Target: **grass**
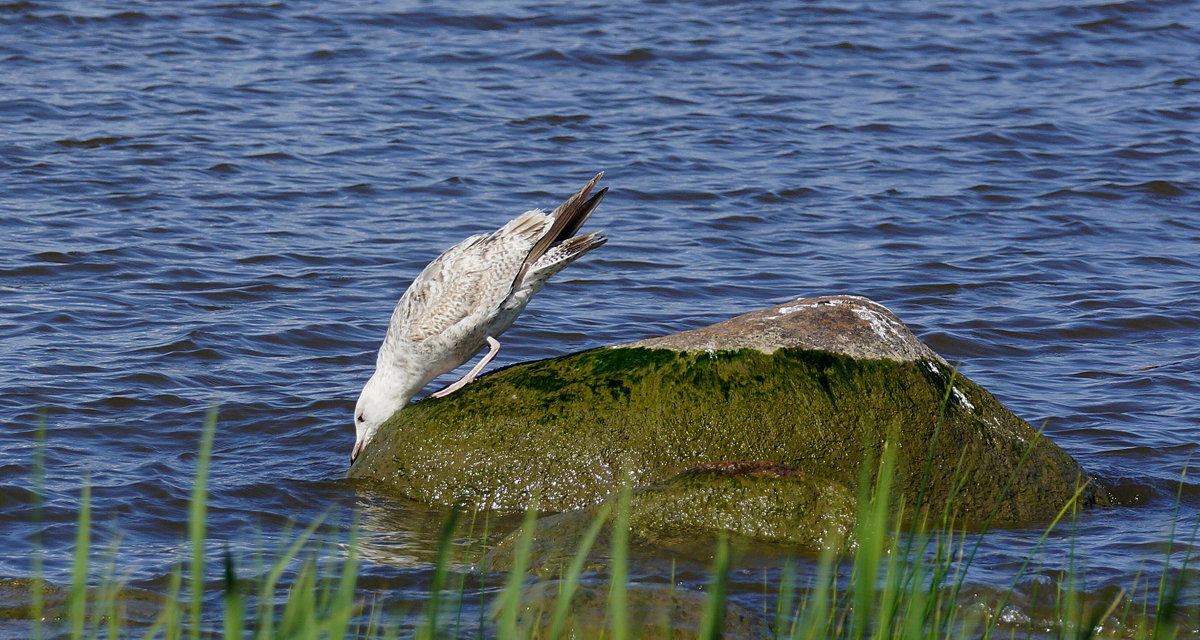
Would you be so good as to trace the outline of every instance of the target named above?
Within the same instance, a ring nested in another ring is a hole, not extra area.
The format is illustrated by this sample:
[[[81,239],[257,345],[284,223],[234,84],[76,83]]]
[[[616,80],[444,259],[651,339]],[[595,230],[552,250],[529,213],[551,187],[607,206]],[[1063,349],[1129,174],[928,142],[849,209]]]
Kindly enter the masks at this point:
[[[40,549],[33,550],[30,607],[32,637],[197,639],[202,638],[411,638],[425,640],[447,637],[552,638],[723,637],[730,605],[729,576],[737,562],[738,544],[720,535],[714,551],[710,577],[694,630],[672,615],[661,630],[647,627],[636,612],[639,592],[630,580],[629,488],[622,490],[613,505],[606,505],[584,535],[569,564],[559,571],[555,598],[547,605],[533,606],[523,598],[530,586],[536,505],[528,510],[517,540],[512,565],[500,589],[489,588],[481,576],[477,594],[456,559],[455,537],[462,511],[450,509],[441,527],[428,595],[419,613],[398,613],[371,603],[357,585],[362,566],[356,525],[335,554],[310,549],[323,522],[319,520],[292,534],[249,590],[240,576],[241,559],[226,549],[221,569],[221,593],[206,592],[206,523],[209,467],[217,415],[210,411],[202,433],[189,514],[189,555],[186,573],[181,562],[170,575],[157,617],[150,624],[130,625],[122,610],[123,586],[116,576],[117,549],[111,549],[111,566],[97,577],[92,566],[90,486],[86,480],[81,490],[69,598],[61,611],[47,611]],[[889,441],[877,459],[863,462],[857,524],[852,540],[831,540],[811,565],[807,580],[792,562],[784,566],[764,627],[776,639],[992,638],[1009,637],[1065,638],[1124,637],[1152,640],[1194,636],[1200,623],[1196,610],[1180,606],[1188,559],[1173,573],[1170,568],[1176,530],[1172,527],[1161,573],[1142,582],[1140,599],[1137,583],[1114,594],[1085,592],[1086,564],[1073,555],[1067,569],[1055,584],[1053,617],[1045,628],[1004,623],[1006,608],[1049,537],[1076,514],[1076,501],[1068,502],[1048,526],[997,601],[987,606],[968,605],[963,599],[967,572],[979,548],[979,538],[956,530],[948,507],[933,528],[895,512],[892,494],[896,449]],[[602,627],[587,627],[573,604],[583,582],[597,577],[584,569],[606,526],[609,530],[607,553],[607,595]],[[488,604],[490,614],[475,630],[462,630],[463,599],[477,596]],[[39,495],[44,481],[41,428],[32,484]],[[1190,542],[1196,538],[1199,521],[1192,525]],[[452,628],[445,612],[455,609]],[[673,578],[670,604],[677,595]]]

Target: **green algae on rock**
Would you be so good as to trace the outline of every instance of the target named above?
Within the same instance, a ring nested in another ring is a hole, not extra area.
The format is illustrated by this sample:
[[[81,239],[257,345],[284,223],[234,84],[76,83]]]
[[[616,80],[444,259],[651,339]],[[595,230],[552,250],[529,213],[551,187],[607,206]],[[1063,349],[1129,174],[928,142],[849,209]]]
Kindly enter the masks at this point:
[[[806,477],[856,492],[861,461],[875,457],[890,433],[898,444],[897,493],[911,503],[924,485],[924,506],[939,511],[952,498],[958,524],[983,524],[995,506],[997,522],[1044,520],[1053,517],[1089,477],[1072,458],[998,403],[989,393],[955,372],[882,306],[860,297],[835,296],[794,301],[691,332],[513,366],[490,374],[450,396],[414,403],[392,417],[350,472],[354,477],[372,478],[407,497],[434,504],[464,504],[507,511],[523,511],[536,495],[540,508],[557,512],[594,505],[615,492],[626,477],[636,486],[661,483],[689,469],[719,461],[767,461],[802,470]],[[698,524],[709,520],[695,495],[686,518]]]

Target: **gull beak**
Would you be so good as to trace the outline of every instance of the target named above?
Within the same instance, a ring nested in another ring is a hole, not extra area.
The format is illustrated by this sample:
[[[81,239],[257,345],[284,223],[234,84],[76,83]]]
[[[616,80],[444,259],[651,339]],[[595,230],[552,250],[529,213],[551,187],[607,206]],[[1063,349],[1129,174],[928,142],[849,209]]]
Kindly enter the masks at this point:
[[[355,444],[351,454],[351,467],[362,452],[365,449],[366,443],[363,439],[358,439]]]

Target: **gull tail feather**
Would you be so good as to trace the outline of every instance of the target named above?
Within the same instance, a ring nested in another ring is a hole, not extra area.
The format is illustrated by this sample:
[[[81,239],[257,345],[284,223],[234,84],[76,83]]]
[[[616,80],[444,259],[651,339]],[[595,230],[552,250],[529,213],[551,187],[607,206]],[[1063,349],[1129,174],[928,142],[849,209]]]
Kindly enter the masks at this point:
[[[590,198],[588,196],[592,189],[603,175],[601,171],[577,192],[554,210],[551,214],[553,221],[549,229],[534,245],[527,256],[513,281],[512,288],[516,288],[529,270],[543,255],[553,247],[572,237],[586,221],[609,189],[604,188]]]
[[[533,291],[540,287],[546,280],[560,271],[586,253],[606,243],[608,239],[599,232],[595,232],[587,234],[574,236],[554,246],[536,263],[532,266],[521,282],[517,286],[520,291]]]

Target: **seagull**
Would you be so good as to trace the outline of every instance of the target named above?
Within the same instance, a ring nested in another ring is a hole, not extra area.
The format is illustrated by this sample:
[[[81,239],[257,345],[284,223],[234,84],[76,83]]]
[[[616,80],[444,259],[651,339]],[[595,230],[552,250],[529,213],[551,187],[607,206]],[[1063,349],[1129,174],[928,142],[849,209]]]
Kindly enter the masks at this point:
[[[371,441],[381,425],[404,406],[431,380],[467,362],[486,345],[490,350],[464,377],[431,396],[440,398],[472,382],[485,365],[493,359],[501,346],[496,338],[509,328],[547,279],[584,254],[604,244],[608,239],[598,232],[574,236],[608,191],[607,187],[587,197],[602,175],[602,171],[551,213],[536,209],[523,213],[493,233],[472,236],[446,250],[423,269],[397,303],[376,361],[376,368],[359,395],[354,416],[357,439],[351,454],[351,465]]]

